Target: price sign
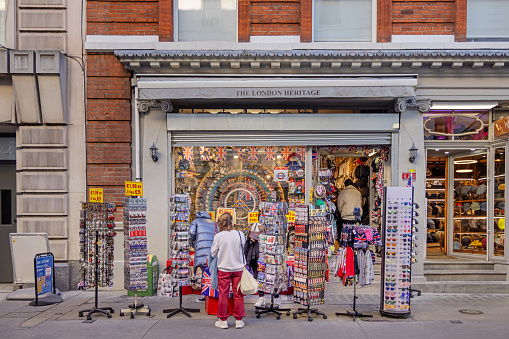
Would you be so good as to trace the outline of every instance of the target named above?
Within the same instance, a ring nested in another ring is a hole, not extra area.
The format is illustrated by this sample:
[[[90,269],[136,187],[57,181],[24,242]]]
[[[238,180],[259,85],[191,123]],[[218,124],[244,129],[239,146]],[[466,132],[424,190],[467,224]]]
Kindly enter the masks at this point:
[[[295,211],[288,211],[290,212],[286,215],[287,221],[287,222],[291,223],[295,223]]]
[[[89,202],[103,203],[103,189],[101,188],[90,188],[89,191]]]
[[[143,196],[143,184],[142,182],[138,182],[126,181],[125,184],[125,195],[128,196]]]
[[[259,213],[257,212],[249,212],[248,219],[248,223],[257,223],[259,220]]]

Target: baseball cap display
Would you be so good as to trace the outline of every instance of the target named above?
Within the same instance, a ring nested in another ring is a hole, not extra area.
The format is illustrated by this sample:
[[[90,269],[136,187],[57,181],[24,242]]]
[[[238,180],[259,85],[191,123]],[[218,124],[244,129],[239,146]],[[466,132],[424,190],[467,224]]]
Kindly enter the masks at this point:
[[[480,207],[481,211],[486,211],[487,209],[487,202],[485,201],[483,202],[481,202]]]
[[[497,223],[497,225],[500,230],[504,230],[505,228],[505,219],[503,218],[501,219],[499,219]]]

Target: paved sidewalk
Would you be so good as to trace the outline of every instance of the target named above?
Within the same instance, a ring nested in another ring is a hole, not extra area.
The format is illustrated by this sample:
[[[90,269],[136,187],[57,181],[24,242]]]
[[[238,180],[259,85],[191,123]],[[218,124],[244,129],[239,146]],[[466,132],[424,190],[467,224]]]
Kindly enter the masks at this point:
[[[140,315],[131,320],[129,316],[119,317],[119,310],[133,303],[133,298],[120,291],[100,291],[99,296],[99,306],[111,306],[115,311],[110,319],[102,315],[94,315],[92,323],[78,316],[78,311],[92,307],[94,303],[94,291],[72,291],[61,294],[65,302],[56,305],[37,307],[28,306],[28,301],[6,301],[6,292],[0,291],[0,338],[27,338],[31,337],[58,338],[215,338],[237,338],[241,336],[247,338],[319,338],[425,338],[509,338],[509,294],[424,294],[411,300],[411,318],[397,319],[382,317],[379,313],[379,284],[358,290],[358,309],[375,317],[358,319],[354,322],[350,316],[336,316],[334,312],[343,312],[352,307],[353,287],[344,288],[340,283],[329,283],[326,292],[326,304],[316,307],[327,314],[328,319],[316,318],[310,323],[305,316],[297,319],[283,315],[280,321],[266,314],[259,319],[255,318],[254,308],[255,296],[246,296],[246,327],[241,330],[234,329],[232,318],[228,331],[214,328],[215,317],[204,313],[204,303],[196,303],[196,295],[184,296],[184,307],[201,308],[202,312],[193,314],[192,320],[180,314],[168,320],[162,309],[178,307],[178,298],[141,297],[138,302],[147,304],[152,308],[151,316]],[[298,305],[283,296],[283,306],[297,309]]]

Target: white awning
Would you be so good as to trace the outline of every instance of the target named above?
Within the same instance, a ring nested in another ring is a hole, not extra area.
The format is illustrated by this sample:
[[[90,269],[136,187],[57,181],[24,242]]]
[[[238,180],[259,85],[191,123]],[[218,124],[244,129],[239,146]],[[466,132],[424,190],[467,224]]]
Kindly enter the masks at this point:
[[[191,78],[187,77],[147,77],[138,78],[139,99],[266,99],[285,98],[289,99],[304,98],[312,99],[329,98],[388,98],[411,97],[415,95],[415,88],[417,84],[416,76],[397,76],[372,77],[366,76],[346,77],[302,78],[282,77],[262,78],[258,77],[228,78],[202,77]]]

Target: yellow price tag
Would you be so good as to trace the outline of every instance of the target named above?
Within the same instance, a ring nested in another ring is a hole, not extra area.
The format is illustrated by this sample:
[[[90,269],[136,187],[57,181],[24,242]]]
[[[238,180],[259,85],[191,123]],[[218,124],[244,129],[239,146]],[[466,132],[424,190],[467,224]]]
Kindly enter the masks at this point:
[[[286,215],[287,221],[287,222],[292,223],[296,222],[295,221],[295,211],[289,211],[289,214]]]
[[[143,196],[143,184],[142,182],[138,182],[126,181],[125,184],[125,195],[128,196]]]
[[[257,212],[249,212],[248,219],[248,223],[257,223],[259,220],[259,213]]]
[[[102,203],[103,201],[103,189],[101,188],[90,188],[89,191],[89,202]]]

